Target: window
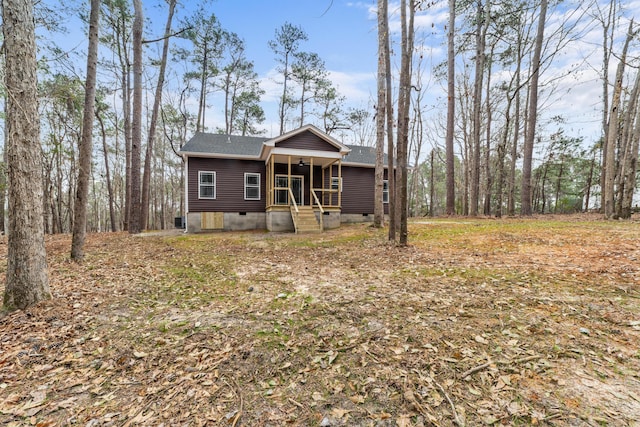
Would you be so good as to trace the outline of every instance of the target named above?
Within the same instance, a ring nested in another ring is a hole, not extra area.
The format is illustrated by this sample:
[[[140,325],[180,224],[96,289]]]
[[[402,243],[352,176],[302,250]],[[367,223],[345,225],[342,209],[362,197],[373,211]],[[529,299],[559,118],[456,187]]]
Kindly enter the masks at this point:
[[[389,203],[389,184],[388,180],[383,180],[383,203]]]
[[[342,191],[342,178],[338,177],[331,177],[331,190],[337,190]]]
[[[199,199],[216,199],[216,172],[203,171],[199,171]]]
[[[244,173],[244,200],[260,200],[260,174],[256,173]]]

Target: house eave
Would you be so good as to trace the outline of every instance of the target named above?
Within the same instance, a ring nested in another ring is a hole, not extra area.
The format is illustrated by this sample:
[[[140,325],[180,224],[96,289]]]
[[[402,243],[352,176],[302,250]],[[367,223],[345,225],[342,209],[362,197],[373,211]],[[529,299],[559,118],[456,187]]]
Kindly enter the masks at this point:
[[[228,159],[249,160],[253,160],[257,161],[261,160],[261,155],[242,155],[228,154],[216,153],[194,152],[188,152],[180,151],[179,154],[184,157],[189,157],[212,158]]]

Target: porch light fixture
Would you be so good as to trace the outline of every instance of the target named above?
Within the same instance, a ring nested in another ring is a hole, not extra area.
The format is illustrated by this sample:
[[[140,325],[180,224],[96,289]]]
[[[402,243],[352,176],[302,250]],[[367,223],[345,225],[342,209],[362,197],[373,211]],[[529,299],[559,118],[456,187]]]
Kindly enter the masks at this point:
[[[301,167],[305,166],[305,164],[302,158],[301,158],[298,164],[299,167]]]

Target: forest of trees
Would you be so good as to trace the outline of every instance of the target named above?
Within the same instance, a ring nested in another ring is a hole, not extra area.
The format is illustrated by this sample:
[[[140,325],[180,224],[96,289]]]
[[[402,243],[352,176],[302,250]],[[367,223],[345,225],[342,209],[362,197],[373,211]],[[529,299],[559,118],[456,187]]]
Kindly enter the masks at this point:
[[[370,100],[369,108],[351,108],[333,82],[321,56],[304,48],[309,36],[297,23],[275,23],[272,34],[265,35],[265,50],[271,51],[281,90],[277,125],[281,133],[310,122],[350,144],[375,145],[381,131],[399,166],[404,157],[408,168],[406,183],[408,216],[452,214],[497,216],[539,213],[561,213],[600,209],[607,218],[631,216],[638,181],[637,164],[640,123],[638,58],[634,56],[638,31],[621,2],[511,2],[449,1],[450,20],[445,28],[410,27],[410,49],[404,70],[401,34],[390,32],[386,97]],[[38,88],[45,233],[71,233],[79,219],[77,202],[86,205],[86,229],[92,231],[161,229],[173,227],[173,218],[184,214],[183,167],[177,150],[196,130],[255,136],[264,133],[265,114],[261,101],[264,91],[241,34],[229,32],[215,14],[215,3],[203,5],[187,17],[180,0],[158,2],[166,21],[158,35],[159,24],[150,29],[144,11],[153,5],[131,0],[101,0],[99,6],[95,92],[95,104],[87,121],[85,91],[91,88],[88,74],[78,65],[87,62],[87,52],[65,52],[55,43],[67,30],[59,26],[64,14],[76,14],[85,20],[88,35],[90,5],[70,6],[51,1],[34,3],[38,56]],[[587,28],[601,33],[599,57],[589,57],[589,66],[599,72],[601,89],[602,136],[594,142],[568,133],[563,126],[566,116],[549,117],[546,110],[559,89],[555,83],[562,76],[548,72],[557,55],[585,34]],[[424,43],[436,30],[448,45],[449,61],[434,65],[426,61]],[[437,3],[413,0],[404,6],[410,17],[428,13]],[[448,88],[448,95],[436,102],[442,107],[434,113],[433,101],[427,97],[434,84]],[[216,127],[207,126],[213,96],[225,122]],[[402,17],[398,5],[390,5],[386,19],[393,21]],[[166,90],[167,75],[182,82],[179,89]],[[392,115],[376,124],[377,112],[385,113],[381,98]],[[407,138],[406,154],[395,150],[394,141],[401,149],[400,138]],[[4,231],[5,204],[1,202],[0,225]],[[82,144],[88,137],[89,151],[83,155]],[[4,202],[6,176],[0,182]],[[92,126],[91,132],[83,132],[83,123]],[[403,86],[400,71],[409,75]],[[82,167],[89,158],[91,168]],[[397,117],[404,109],[407,118]]]

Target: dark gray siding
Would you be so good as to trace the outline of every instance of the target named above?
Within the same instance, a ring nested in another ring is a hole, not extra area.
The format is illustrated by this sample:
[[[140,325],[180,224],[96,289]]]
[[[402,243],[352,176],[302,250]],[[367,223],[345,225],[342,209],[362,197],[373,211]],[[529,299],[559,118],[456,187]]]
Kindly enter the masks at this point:
[[[374,209],[375,176],[373,168],[342,167],[342,212],[346,214],[352,214],[373,213]],[[332,173],[337,177],[337,170]]]
[[[225,159],[212,159],[189,157],[188,166],[189,192],[188,196],[190,212],[264,212],[266,205],[265,183],[266,168],[264,162],[260,161]],[[199,199],[198,188],[198,171],[216,171],[216,199]],[[260,173],[261,199],[257,201],[244,201],[244,172],[251,173]]]
[[[341,212],[347,214],[374,214],[375,185],[375,169],[371,168],[342,166],[342,207]],[[337,168],[335,165],[332,173],[334,177],[338,175]],[[388,204],[384,204],[385,213],[388,213]],[[385,180],[388,172],[385,168]],[[336,201],[337,196],[334,196],[334,201]]]
[[[340,150],[338,148],[322,139],[310,131],[306,131],[293,136],[276,144],[277,147],[310,150],[336,152]]]

